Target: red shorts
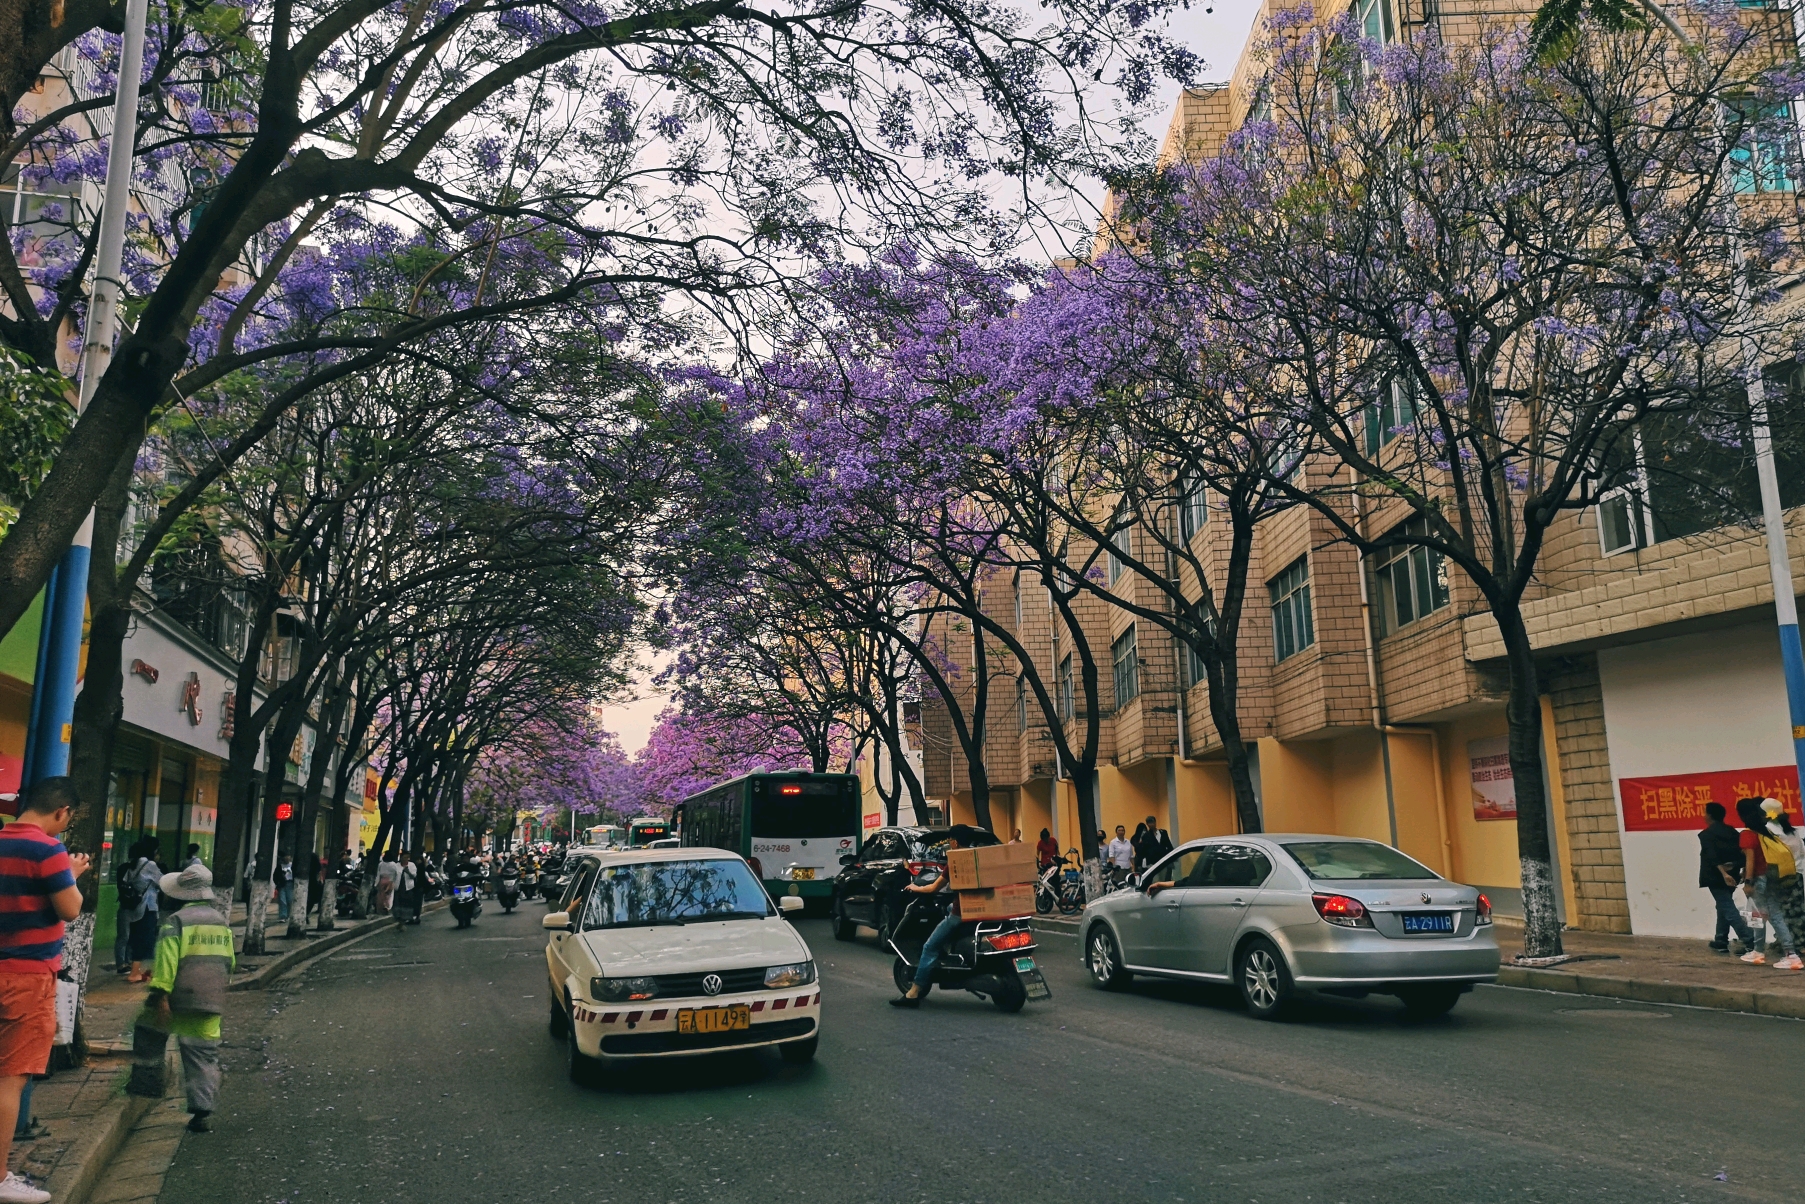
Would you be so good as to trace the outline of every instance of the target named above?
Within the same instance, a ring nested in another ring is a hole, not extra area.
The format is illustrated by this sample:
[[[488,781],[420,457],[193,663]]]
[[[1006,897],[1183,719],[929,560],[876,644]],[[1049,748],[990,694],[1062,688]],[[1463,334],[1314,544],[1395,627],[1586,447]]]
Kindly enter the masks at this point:
[[[56,1028],[56,976],[49,973],[0,974],[0,1077],[41,1074],[46,1071]]]

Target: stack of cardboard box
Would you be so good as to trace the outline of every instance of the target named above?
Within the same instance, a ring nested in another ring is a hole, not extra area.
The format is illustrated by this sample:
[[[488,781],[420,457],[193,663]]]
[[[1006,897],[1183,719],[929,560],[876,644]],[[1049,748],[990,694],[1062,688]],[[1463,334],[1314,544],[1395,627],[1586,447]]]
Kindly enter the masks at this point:
[[[966,920],[994,920],[1033,915],[1036,862],[1033,847],[1022,843],[952,850],[948,855],[949,887],[958,893],[961,915]]]

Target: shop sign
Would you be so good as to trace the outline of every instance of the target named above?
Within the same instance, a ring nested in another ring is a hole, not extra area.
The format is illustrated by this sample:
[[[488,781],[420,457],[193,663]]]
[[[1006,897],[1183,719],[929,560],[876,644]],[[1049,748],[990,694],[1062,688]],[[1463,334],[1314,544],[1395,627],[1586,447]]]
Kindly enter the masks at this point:
[[[882,825],[882,813],[871,813],[863,816],[863,827],[868,830],[877,828]]]
[[[221,716],[221,724],[218,734],[219,738],[229,740],[233,738],[235,731],[236,707],[236,698],[235,691],[225,691],[223,698]]]
[[[177,709],[188,713],[192,726],[198,726],[202,721],[202,708],[200,702],[201,687],[197,672],[191,672],[182,687],[181,700]]]
[[[1705,826],[1704,805],[1716,801],[1729,811],[1727,821],[1736,826],[1735,803],[1740,797],[1775,798],[1782,803],[1795,824],[1801,823],[1799,780],[1796,766],[1785,765],[1739,770],[1619,779],[1619,789],[1625,831],[1694,831]]]
[[[1514,820],[1517,812],[1513,774],[1508,755],[1508,736],[1469,741],[1467,747],[1474,818],[1479,821]]]
[[[155,667],[148,664],[141,659],[133,659],[130,668],[130,672],[153,684],[159,680],[160,673]]]

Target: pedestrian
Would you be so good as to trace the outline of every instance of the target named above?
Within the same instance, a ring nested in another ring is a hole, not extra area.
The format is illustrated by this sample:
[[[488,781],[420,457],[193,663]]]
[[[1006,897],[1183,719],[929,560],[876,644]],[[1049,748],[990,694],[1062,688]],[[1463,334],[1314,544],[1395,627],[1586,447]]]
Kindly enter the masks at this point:
[[[1159,827],[1155,816],[1149,815],[1145,821],[1146,833],[1142,842],[1141,849],[1146,867],[1151,867],[1173,851],[1174,846],[1169,834]]]
[[[403,927],[417,922],[420,908],[420,895],[421,891],[418,867],[413,863],[410,852],[403,850],[400,855],[399,870],[393,913],[399,926]]]
[[[143,967],[154,958],[159,920],[158,884],[163,874],[155,859],[158,848],[155,837],[146,836],[134,845],[135,854],[122,882],[131,893],[121,896],[121,907],[129,899],[135,898],[135,904],[130,910],[129,946],[130,968],[127,981],[134,983],[148,982],[150,976]]]
[[[385,852],[380,860],[375,882],[375,909],[378,914],[387,915],[392,910],[396,888],[400,877],[400,866],[394,859],[393,853]]]
[[[1742,798],[1736,804],[1739,817],[1746,826],[1739,838],[1739,846],[1744,855],[1744,887],[1758,911],[1763,913],[1785,956],[1774,963],[1774,968],[1791,971],[1804,969],[1782,909],[1779,894],[1779,879],[1798,872],[1789,851],[1781,842],[1766,834],[1767,819],[1760,799]],[[1767,964],[1765,953],[1756,947],[1743,955],[1740,960],[1753,965]]]
[[[1117,824],[1115,838],[1108,843],[1105,852],[1105,860],[1110,872],[1112,881],[1119,883],[1132,871],[1134,850],[1126,835],[1125,825]]]
[[[1741,953],[1756,948],[1756,939],[1735,901],[1734,895],[1744,858],[1739,843],[1739,833],[1725,822],[1726,811],[1722,804],[1712,802],[1705,805],[1707,826],[1697,834],[1700,847],[1699,885],[1710,893],[1716,910],[1715,931],[1709,947],[1718,952],[1729,952],[1728,934],[1734,930],[1743,947]]]
[[[191,843],[187,846],[184,867],[202,863],[201,846],[197,843]]]
[[[1786,814],[1783,806],[1777,799],[1767,798],[1761,801],[1767,824],[1767,834],[1784,846],[1791,857],[1795,872],[1779,878],[1779,891],[1782,913],[1796,941],[1805,938],[1805,879],[1799,871],[1805,870],[1805,845]]]
[[[198,863],[161,878],[159,890],[165,906],[147,998],[134,1027],[133,1054],[136,1067],[148,1071],[154,1080],[160,1073],[169,1036],[175,1035],[183,1067],[184,1088],[191,1119],[187,1127],[193,1133],[211,1132],[210,1117],[216,1109],[221,1077],[220,1051],[224,1000],[235,961],[233,937],[225,918],[213,904],[212,873]]]
[[[70,778],[56,777],[36,781],[18,802],[18,817],[0,830],[0,984],[0,1173],[0,1204],[46,1204],[52,1197],[7,1167],[24,1089],[33,1076],[45,1073],[56,1030],[56,981],[62,962],[65,923],[81,914],[82,898],[76,882],[90,868],[87,854],[70,855],[60,839],[81,803]]]
[[[1133,868],[1138,872],[1144,865],[1142,850],[1142,844],[1146,834],[1146,823],[1140,822],[1129,839],[1132,852]]]
[[[1036,846],[1037,860],[1039,867],[1043,871],[1060,859],[1058,843],[1052,836],[1049,829],[1043,828]]]
[[[275,894],[278,905],[278,919],[285,922],[289,919],[294,894],[295,872],[292,854],[283,852],[274,875]]]

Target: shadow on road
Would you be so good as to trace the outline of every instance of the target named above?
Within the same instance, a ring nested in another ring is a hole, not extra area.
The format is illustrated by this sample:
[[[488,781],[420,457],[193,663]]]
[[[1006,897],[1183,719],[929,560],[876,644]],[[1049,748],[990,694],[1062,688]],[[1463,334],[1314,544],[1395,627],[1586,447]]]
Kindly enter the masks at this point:
[[[592,1084],[582,1089],[586,1094],[633,1096],[671,1095],[746,1086],[803,1085],[822,1073],[815,1065],[793,1066],[784,1063],[775,1051],[746,1050],[677,1059],[653,1059],[598,1071]]]

